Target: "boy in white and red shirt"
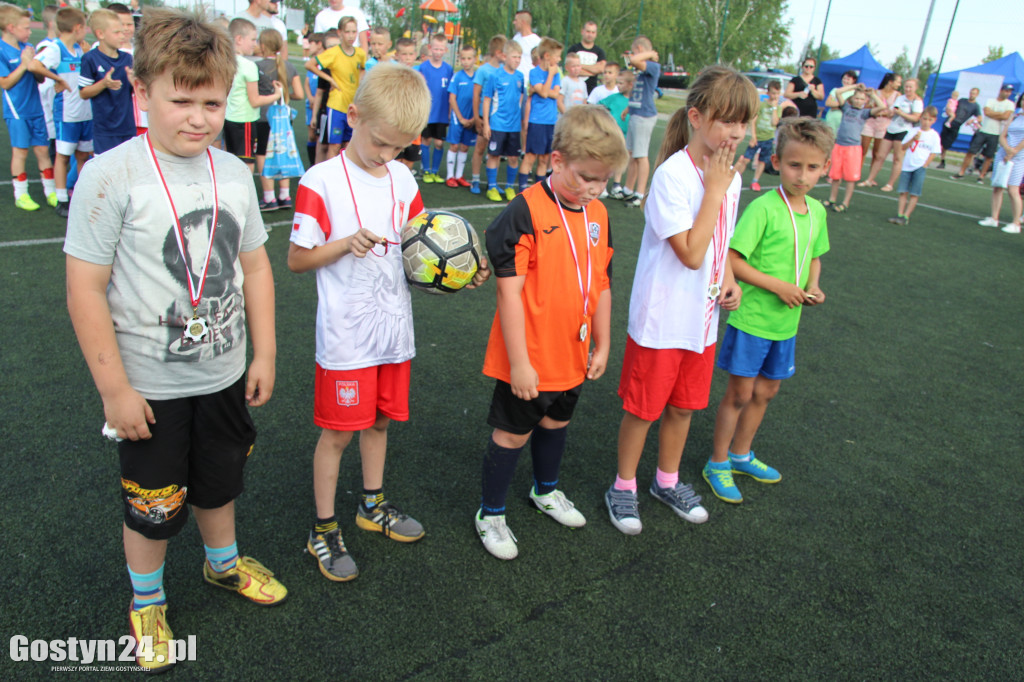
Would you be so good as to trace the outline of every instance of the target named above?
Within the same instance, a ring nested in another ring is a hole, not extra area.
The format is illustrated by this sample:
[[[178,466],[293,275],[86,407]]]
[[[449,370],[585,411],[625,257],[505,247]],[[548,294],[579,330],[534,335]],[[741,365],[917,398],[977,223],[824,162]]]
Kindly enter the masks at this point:
[[[897,216],[889,219],[890,223],[905,225],[909,223],[909,219],[915,208],[922,190],[926,170],[934,155],[941,153],[941,143],[939,134],[932,128],[938,117],[937,107],[930,106],[924,109],[920,119],[920,127],[916,127],[907,132],[902,145],[905,151],[898,187],[899,196]]]

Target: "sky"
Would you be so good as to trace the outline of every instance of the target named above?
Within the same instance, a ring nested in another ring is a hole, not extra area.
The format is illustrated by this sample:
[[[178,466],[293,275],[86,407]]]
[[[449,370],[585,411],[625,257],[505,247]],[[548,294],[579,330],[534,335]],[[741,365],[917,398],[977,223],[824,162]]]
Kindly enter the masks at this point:
[[[855,51],[867,42],[878,48],[875,57],[887,67],[906,46],[912,65],[916,59],[931,0],[832,0],[824,40],[827,45],[844,56]],[[989,46],[1003,45],[1004,55],[1024,50],[1024,13],[1016,2],[992,2],[988,0],[960,0],[942,67],[942,72],[976,66],[987,55]],[[829,0],[789,0],[786,16],[791,21],[790,30],[793,48],[791,60],[798,59],[796,53],[812,35],[816,53]],[[938,62],[946,39],[956,0],[936,0],[922,56]]]

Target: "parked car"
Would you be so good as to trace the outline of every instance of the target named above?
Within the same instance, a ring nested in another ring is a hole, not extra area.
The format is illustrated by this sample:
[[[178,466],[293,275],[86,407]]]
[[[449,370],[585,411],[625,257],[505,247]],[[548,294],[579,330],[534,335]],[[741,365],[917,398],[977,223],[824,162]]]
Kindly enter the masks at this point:
[[[690,77],[689,73],[680,69],[673,68],[672,70],[666,70],[661,72],[658,83],[658,88],[669,88],[684,89],[688,87]]]
[[[772,81],[778,81],[784,92],[787,83],[796,75],[780,71],[771,70],[769,71],[753,71],[743,72],[743,75],[748,77],[753,83],[761,95],[766,95],[768,83]]]

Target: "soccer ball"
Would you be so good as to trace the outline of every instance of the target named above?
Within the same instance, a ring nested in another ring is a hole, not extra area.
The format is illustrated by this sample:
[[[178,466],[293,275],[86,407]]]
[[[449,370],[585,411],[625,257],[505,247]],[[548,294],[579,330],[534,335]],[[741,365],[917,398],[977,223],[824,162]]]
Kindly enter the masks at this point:
[[[446,211],[428,211],[421,214],[407,223],[402,231],[401,237],[405,275],[409,284],[418,289],[433,294],[455,293],[471,282],[480,264],[480,243],[474,228],[462,217]]]

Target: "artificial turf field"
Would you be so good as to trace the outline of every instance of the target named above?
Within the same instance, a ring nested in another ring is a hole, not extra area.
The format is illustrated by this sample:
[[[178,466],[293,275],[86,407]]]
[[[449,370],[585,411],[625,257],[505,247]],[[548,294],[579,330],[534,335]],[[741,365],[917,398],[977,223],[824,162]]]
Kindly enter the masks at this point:
[[[608,201],[616,249],[611,358],[607,374],[585,390],[572,424],[560,485],[588,518],[587,528],[573,532],[534,512],[525,496],[530,484],[529,455],[524,452],[509,499],[508,523],[519,538],[520,558],[503,563],[486,554],[473,530],[492,381],[479,373],[495,300],[494,284],[446,298],[414,293],[418,355],[413,363],[410,422],[391,427],[386,487],[390,498],[425,524],[428,535],[408,546],[356,529],[354,517],[361,481],[356,445],[343,457],[338,506],[343,533],[362,575],[352,583],[328,583],[304,548],[312,516],[311,457],[318,433],[312,422],[315,278],[286,270],[289,214],[265,213],[277,288],[278,362],[274,398],[253,413],[260,433],[237,510],[239,547],[271,568],[291,591],[285,604],[266,611],[201,581],[202,543],[193,523],[171,544],[165,574],[174,636],[197,636],[197,660],[180,663],[171,674],[180,679],[692,679],[851,680],[1020,679],[1024,665],[1020,636],[1024,624],[1021,432],[1024,239],[975,224],[988,210],[990,189],[931,169],[919,207],[908,227],[890,226],[894,196],[859,190],[847,214],[829,213],[830,251],[822,260],[826,304],[804,311],[798,345],[797,370],[771,405],[754,449],[785,476],[776,487],[738,480],[746,501],[735,508],[713,498],[699,472],[710,451],[715,409],[727,377],[716,370],[709,409],[695,416],[680,475],[705,497],[710,522],[691,526],[645,494],[657,460],[654,428],[640,470],[642,535],[627,538],[610,525],[601,498],[613,479],[620,405],[616,390],[625,338],[629,291],[643,224],[641,211]],[[6,639],[117,639],[126,634],[130,591],[120,541],[121,508],[115,447],[101,438],[102,408],[65,313],[63,223],[48,208],[29,214],[14,208],[9,183],[0,185],[0,277],[6,333],[0,347],[0,411],[3,551],[0,555],[0,628]],[[465,191],[425,184],[425,204],[457,210],[482,231],[501,208]],[[49,679],[51,662],[15,662],[3,656],[0,679]],[[659,122],[652,157],[665,125]]]

